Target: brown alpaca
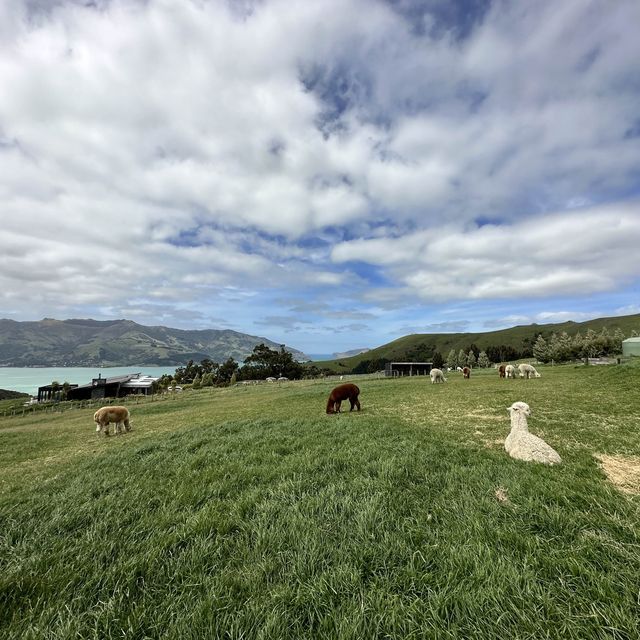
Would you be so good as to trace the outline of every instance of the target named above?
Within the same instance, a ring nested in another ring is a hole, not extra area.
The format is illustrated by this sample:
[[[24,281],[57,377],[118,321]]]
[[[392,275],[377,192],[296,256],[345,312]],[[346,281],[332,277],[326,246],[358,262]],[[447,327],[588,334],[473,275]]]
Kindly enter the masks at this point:
[[[505,365],[500,365],[498,370],[499,372],[499,377],[501,378],[505,378]]]
[[[127,432],[131,430],[129,410],[122,406],[106,406],[97,410],[94,415],[94,420],[96,424],[96,431],[98,432],[102,430],[105,436],[109,436],[109,423],[115,423],[114,431],[116,435],[120,433],[123,427]]]
[[[469,379],[470,377],[471,370],[470,368],[465,366],[462,371],[463,373],[463,378],[465,379]]]
[[[360,410],[360,404],[358,397],[360,390],[355,384],[347,383],[338,386],[334,388],[329,397],[326,410],[327,414],[339,413],[340,411],[341,402],[348,399],[350,403],[350,411],[353,411],[355,406],[359,412]]]

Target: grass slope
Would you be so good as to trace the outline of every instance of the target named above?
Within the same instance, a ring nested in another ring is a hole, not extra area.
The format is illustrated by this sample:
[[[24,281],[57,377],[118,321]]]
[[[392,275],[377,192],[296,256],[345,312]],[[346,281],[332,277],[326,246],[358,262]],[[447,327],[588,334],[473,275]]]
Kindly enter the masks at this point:
[[[628,336],[633,329],[640,331],[640,314],[634,315],[600,318],[578,323],[572,321],[561,323],[540,325],[536,324],[519,326],[497,331],[476,333],[426,334],[411,334],[353,357],[316,362],[319,367],[330,369],[336,372],[350,371],[362,361],[383,358],[401,361],[407,359],[407,354],[422,344],[427,345],[427,352],[439,351],[445,359],[451,349],[468,351],[470,345],[474,344],[481,350],[493,345],[505,345],[521,350],[525,344],[532,345],[539,334],[548,339],[552,333],[560,333],[565,330],[569,335],[573,335],[579,331],[584,335],[589,328],[599,333],[605,326],[612,334],[618,327]]]
[[[0,637],[5,638],[483,638],[639,638],[638,601],[640,498],[622,493],[607,480],[593,454],[607,454],[623,462],[640,454],[639,366],[547,368],[537,380],[500,380],[494,371],[475,372],[469,381],[452,374],[447,385],[431,385],[426,378],[359,380],[363,412],[330,416],[322,414],[332,383],[314,381],[186,393],[172,400],[131,406],[134,432],[105,440],[93,432],[92,409],[0,420]],[[506,409],[515,400],[527,401],[534,411],[528,425],[558,450],[565,464],[551,468],[511,460],[501,447],[510,427]]]

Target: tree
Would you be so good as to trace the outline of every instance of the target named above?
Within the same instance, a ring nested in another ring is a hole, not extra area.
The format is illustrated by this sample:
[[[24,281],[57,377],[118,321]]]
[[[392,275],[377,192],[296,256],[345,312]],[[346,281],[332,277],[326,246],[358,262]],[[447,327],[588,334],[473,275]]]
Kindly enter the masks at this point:
[[[457,366],[457,358],[456,354],[455,349],[451,349],[447,357],[447,364],[450,368],[455,369]]]
[[[433,367],[441,369],[444,364],[444,360],[440,352],[436,351],[433,354],[432,359],[431,357]]]
[[[571,351],[572,358],[578,358],[582,357],[582,353],[584,341],[582,334],[578,331],[572,338]]]
[[[545,340],[540,333],[533,346],[533,354],[536,359],[540,362],[547,363],[550,359],[549,348],[546,340]]]
[[[490,367],[491,363],[485,351],[481,351],[479,354],[478,359],[478,366],[482,368],[486,368]]]
[[[468,367],[473,368],[475,365],[477,361],[476,356],[473,350],[471,348],[470,350],[466,357],[466,363]]]
[[[200,389],[202,386],[202,382],[201,378],[199,374],[196,374],[192,384],[193,389]]]
[[[257,378],[278,377],[284,376],[290,379],[300,379],[304,372],[304,367],[299,363],[294,360],[292,354],[285,350],[285,345],[281,345],[280,351],[270,349],[265,344],[261,344],[254,347],[253,352],[244,360],[245,366],[243,367],[242,376],[245,380],[249,377]]]
[[[231,357],[218,367],[218,382],[225,384],[229,383],[234,373],[238,370],[239,366],[237,362]]]
[[[608,330],[605,325],[598,336],[597,341],[601,353],[606,355],[612,352],[614,348],[614,341]]]
[[[613,350],[612,348],[613,353],[622,353],[622,342],[625,338],[624,334],[620,328],[617,328],[613,335]]]
[[[585,359],[585,364],[588,364],[588,359],[596,357],[600,354],[600,342],[597,335],[593,329],[589,329],[584,337],[581,354]]]
[[[234,371],[231,377],[230,381],[230,385],[233,386],[236,384],[237,380],[237,371]]]
[[[202,387],[212,387],[214,384],[214,376],[212,372],[208,372],[203,375],[202,380]]]
[[[467,355],[461,348],[458,353],[456,367],[461,367],[465,366],[467,357]]]

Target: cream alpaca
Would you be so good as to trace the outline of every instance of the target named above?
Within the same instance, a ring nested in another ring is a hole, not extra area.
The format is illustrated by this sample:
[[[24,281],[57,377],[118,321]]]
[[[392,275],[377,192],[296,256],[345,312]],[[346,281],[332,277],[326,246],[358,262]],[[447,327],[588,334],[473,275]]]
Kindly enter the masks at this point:
[[[535,376],[537,378],[542,377],[533,366],[528,364],[523,363],[518,366],[520,378],[524,378],[528,379]]]
[[[441,382],[443,383],[447,381],[447,380],[444,376],[443,372],[439,369],[435,368],[430,370],[430,376],[432,384],[434,384],[437,382]]]
[[[561,459],[558,453],[543,440],[528,431],[527,418],[531,413],[529,405],[523,402],[515,402],[506,410],[510,413],[511,421],[511,430],[505,441],[505,449],[512,458],[527,461],[533,461],[551,465],[561,463]]]

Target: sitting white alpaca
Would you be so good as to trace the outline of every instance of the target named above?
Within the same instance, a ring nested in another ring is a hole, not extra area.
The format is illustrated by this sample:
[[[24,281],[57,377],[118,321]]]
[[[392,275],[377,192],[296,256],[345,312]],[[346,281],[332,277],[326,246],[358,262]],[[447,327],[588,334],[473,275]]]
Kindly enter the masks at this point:
[[[511,431],[505,441],[505,449],[512,458],[527,461],[533,461],[551,465],[561,463],[561,459],[558,453],[540,438],[528,432],[527,417],[532,414],[529,405],[523,402],[515,402],[507,409],[511,418]]]

